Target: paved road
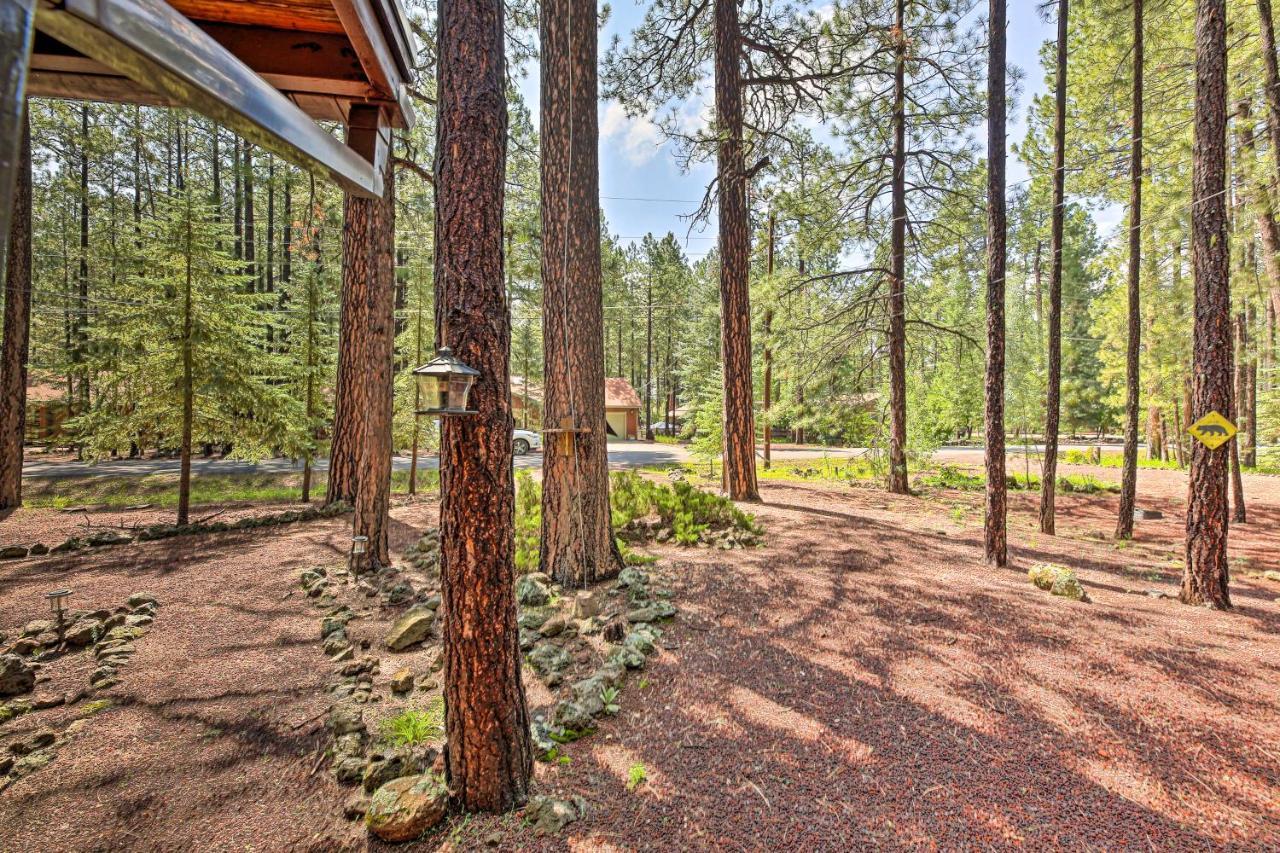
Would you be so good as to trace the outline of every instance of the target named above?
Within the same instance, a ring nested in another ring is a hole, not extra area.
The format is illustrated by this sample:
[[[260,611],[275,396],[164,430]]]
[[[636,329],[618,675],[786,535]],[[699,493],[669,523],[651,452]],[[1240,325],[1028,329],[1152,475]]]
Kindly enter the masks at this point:
[[[178,473],[178,459],[112,460],[92,464],[72,461],[50,462],[29,459],[24,466],[23,477],[35,479],[89,477],[139,476],[164,473]],[[680,463],[692,459],[684,446],[642,442],[612,443],[609,448],[609,461],[612,468],[618,469]],[[301,463],[282,458],[270,459],[257,463],[215,458],[197,458],[191,463],[194,474],[268,474],[301,471]],[[868,449],[785,445],[772,448],[772,459],[779,461],[822,458],[845,459],[864,455]],[[983,448],[970,446],[947,446],[939,449],[936,457],[941,461],[980,465],[983,459]],[[543,459],[540,452],[515,457],[516,468],[539,468]],[[438,468],[438,457],[422,456],[418,462],[422,469]],[[409,456],[396,456],[392,462],[396,470],[409,470]],[[1084,449],[1094,445],[1068,444],[1061,449]],[[1023,447],[1010,445],[1009,455],[1021,455]],[[327,460],[318,460],[314,469],[322,471],[327,468]],[[1032,451],[1040,451],[1039,445],[1032,445]]]

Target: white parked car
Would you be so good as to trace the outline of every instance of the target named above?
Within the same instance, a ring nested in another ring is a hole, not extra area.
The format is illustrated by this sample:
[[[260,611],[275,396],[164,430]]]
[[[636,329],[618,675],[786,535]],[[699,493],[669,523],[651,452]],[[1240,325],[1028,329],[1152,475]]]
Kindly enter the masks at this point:
[[[542,439],[540,434],[534,431],[516,428],[513,434],[513,446],[514,454],[518,456],[527,454],[532,451],[537,451],[542,449]]]

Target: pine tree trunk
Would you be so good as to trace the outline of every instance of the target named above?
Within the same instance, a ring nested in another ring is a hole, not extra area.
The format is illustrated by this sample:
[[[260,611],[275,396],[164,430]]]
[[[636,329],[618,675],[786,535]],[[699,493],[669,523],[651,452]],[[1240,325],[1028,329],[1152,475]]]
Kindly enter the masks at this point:
[[[1060,414],[1062,340],[1061,333],[1063,250],[1065,202],[1065,152],[1068,52],[1067,47],[1069,0],[1059,0],[1058,17],[1055,98],[1053,202],[1051,218],[1051,259],[1048,328],[1047,383],[1044,460],[1042,466],[1041,500],[1039,511],[1040,530],[1047,535],[1055,535],[1056,476]]]
[[[75,335],[75,347],[73,360],[76,365],[78,382],[77,390],[79,401],[78,413],[88,412],[90,402],[90,384],[88,367],[85,363],[88,348],[89,290],[89,270],[88,261],[90,224],[89,197],[89,107],[86,103],[81,105],[81,135],[79,205],[79,245],[77,286],[78,290],[78,312],[74,323]]]
[[[767,471],[771,466],[772,434],[771,410],[772,402],[772,379],[773,355],[772,326],[774,313],[773,306],[765,308],[764,319],[764,331],[763,416],[763,457],[764,467]],[[774,275],[776,218],[774,213],[770,211],[768,229],[767,274],[771,281]],[[669,395],[669,411],[665,419],[668,425],[668,434],[673,434],[675,400],[673,385]],[[668,347],[670,359],[670,343]]]
[[[1198,0],[1195,30],[1196,74],[1191,226],[1195,297],[1193,352],[1192,421],[1214,411],[1226,414],[1232,410],[1232,342],[1226,198],[1226,0]],[[1231,449],[1223,445],[1214,451],[1195,441],[1192,448],[1186,528],[1186,556],[1180,598],[1185,603],[1229,609],[1228,524],[1227,467]]]
[[[1129,243],[1127,298],[1128,311],[1127,318],[1126,385],[1124,450],[1119,508],[1115,537],[1119,540],[1132,538],[1136,496],[1140,386],[1141,318],[1140,299],[1143,154],[1143,127],[1144,37],[1143,0],[1134,0],[1133,14],[1134,40],[1133,56],[1132,129],[1130,170]]]
[[[988,129],[987,300],[987,331],[988,345],[985,382],[985,452],[986,488],[984,532],[985,559],[991,565],[1002,568],[1007,562],[1007,495],[1004,422],[1005,349],[1006,191],[1005,168],[1007,154],[1006,133],[1006,0],[989,0]]]
[[[544,427],[582,431],[549,434],[544,447],[540,567],[567,588],[579,588],[615,575],[623,567],[615,557],[610,508],[605,410],[604,330],[600,246],[597,103],[596,0],[543,0],[541,11],[541,192],[544,368]],[[650,284],[646,378],[646,418],[651,417],[649,383],[652,367],[652,290]]]
[[[652,412],[651,408],[652,400],[653,352],[653,283],[651,274],[647,279],[646,302],[646,356],[644,398],[645,418],[645,433],[646,439],[652,430]]]
[[[906,73],[907,65],[906,0],[897,0],[895,20],[893,78],[893,223],[890,236],[892,263],[889,279],[889,491],[903,496],[910,490],[907,484],[907,213],[907,110]]]
[[[243,207],[244,213],[243,226],[245,274],[250,277],[246,285],[247,292],[254,293],[259,290],[259,273],[256,263],[256,252],[253,145],[246,140],[243,149]]]
[[[30,319],[32,288],[32,173],[29,110],[24,109],[22,136],[12,198],[10,227],[4,282],[3,350],[0,354],[0,511],[21,507],[22,474],[30,336]]]
[[[183,301],[183,325],[181,347],[182,373],[182,423],[181,427],[179,493],[177,513],[177,525],[186,525],[189,521],[191,461],[194,410],[193,311],[192,253],[193,243],[193,213],[188,192],[186,199],[185,221],[186,243],[186,256]]]
[[[343,500],[355,506],[353,534],[368,536],[369,567],[389,564],[388,523],[391,453],[394,269],[394,171],[387,156],[383,176],[385,195],[380,201],[347,195],[344,202],[342,305],[334,422],[327,501]]]
[[[1239,431],[1235,439],[1231,442],[1231,461],[1233,522],[1242,524],[1247,523],[1247,510],[1245,501],[1242,474],[1242,453],[1241,444],[1248,438],[1247,425],[1244,420],[1243,403],[1246,399],[1245,385],[1247,369],[1245,362],[1247,332],[1245,327],[1246,319],[1245,311],[1237,312],[1235,324],[1236,336],[1234,351],[1235,360],[1234,371],[1233,411],[1227,417],[1237,425]]]
[[[444,0],[439,5],[437,61],[438,97],[435,174],[436,313],[443,340],[464,362],[481,371],[470,397],[477,414],[443,419],[441,443],[441,491],[442,595],[448,784],[456,806],[467,810],[504,811],[524,802],[529,792],[532,761],[528,712],[522,688],[514,589],[514,503],[509,368],[510,322],[502,283],[502,238],[506,136],[505,73],[502,2],[498,0]]]
[[[741,82],[741,39],[737,0],[714,0],[715,95],[718,147],[720,282],[724,413],[723,418],[723,459],[724,485],[731,500],[759,500],[755,463],[755,442],[753,414],[752,360],[748,274],[749,266],[749,236],[743,140],[743,116]]]

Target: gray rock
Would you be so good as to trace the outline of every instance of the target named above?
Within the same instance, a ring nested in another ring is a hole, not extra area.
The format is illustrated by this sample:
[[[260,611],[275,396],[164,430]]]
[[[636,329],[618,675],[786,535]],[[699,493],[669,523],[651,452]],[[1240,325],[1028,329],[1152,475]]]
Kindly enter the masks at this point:
[[[430,633],[435,619],[434,611],[424,608],[413,608],[396,620],[385,640],[385,647],[391,651],[401,651],[426,639]]]
[[[369,797],[363,794],[357,793],[347,800],[343,808],[343,815],[349,820],[359,820],[365,817],[371,801]]]
[[[624,647],[635,649],[645,655],[655,652],[655,644],[662,633],[657,629],[645,624],[639,625],[626,636],[623,642]]]
[[[413,840],[440,822],[445,816],[448,805],[448,791],[443,778],[433,773],[403,777],[389,781],[374,792],[366,815],[366,825],[373,834],[384,841],[397,842]]]
[[[519,627],[534,630],[539,630],[544,623],[548,620],[549,614],[539,610],[524,610],[519,614],[518,621]]]
[[[339,631],[344,631],[346,625],[349,620],[331,616],[323,618],[320,630],[320,635],[322,640]]]
[[[93,644],[103,632],[103,623],[93,619],[83,619],[76,622],[66,631],[64,638],[67,644],[74,647],[83,647]]]
[[[572,617],[579,620],[590,618],[599,614],[601,610],[602,603],[598,594],[593,591],[583,590],[575,594]]]
[[[35,686],[35,672],[29,664],[16,654],[0,655],[0,696],[11,696],[28,692]]]
[[[560,675],[571,664],[571,657],[566,651],[548,642],[543,642],[536,645],[529,657],[530,664],[538,675],[550,685],[553,678]],[[560,679],[555,678],[557,684]]]
[[[390,682],[390,686],[393,693],[407,693],[413,689],[415,677],[413,671],[408,668],[402,668],[393,675]]]
[[[29,549],[25,546],[17,545],[11,545],[0,548],[0,560],[21,559],[27,557],[29,553]]]
[[[334,705],[330,711],[327,725],[332,734],[336,737],[348,734],[359,734],[362,738],[366,731],[362,713],[359,709],[344,704]]]
[[[574,702],[594,717],[600,715],[604,709],[604,704],[600,695],[602,690],[608,686],[600,676],[594,675],[573,684],[571,689]]]
[[[564,632],[566,625],[564,618],[559,616],[555,616],[545,621],[539,629],[541,634],[545,637],[551,638],[559,635]]]
[[[615,649],[608,659],[609,663],[617,663],[622,665],[629,669],[640,669],[644,667],[645,663],[645,655],[637,650],[627,646],[622,646]]]
[[[394,779],[419,773],[424,769],[410,751],[401,748],[372,754],[365,766],[362,779],[363,789],[370,794]]]
[[[638,568],[631,566],[623,568],[618,577],[617,585],[622,588],[644,587],[648,582],[648,574]]]
[[[423,601],[422,606],[433,611],[438,609],[441,603],[441,596],[438,594],[432,594]]]
[[[27,637],[33,637],[53,630],[55,626],[53,622],[46,620],[33,620],[25,625],[22,636]]]
[[[159,606],[159,602],[157,598],[151,594],[141,593],[134,593],[127,598],[126,605],[131,609],[135,609],[147,605]]]
[[[532,573],[521,576],[516,583],[516,593],[518,604],[534,607],[543,606],[549,603],[551,598],[548,587],[538,576],[547,577],[541,573]]]
[[[340,785],[359,785],[362,781],[365,766],[365,762],[361,756],[347,755],[340,755],[334,759],[333,768],[334,778]]]
[[[144,628],[154,623],[154,618],[150,615],[142,613],[132,614],[127,616],[125,622],[125,627],[138,628]]]
[[[519,644],[521,651],[528,651],[532,649],[538,641],[540,637],[537,631],[524,628],[519,628]]]
[[[323,643],[323,650],[325,654],[331,658],[339,654],[346,649],[350,648],[350,642],[344,629],[340,629],[326,636]]]
[[[557,704],[553,716],[553,722],[559,728],[578,733],[583,733],[590,730],[593,725],[593,718],[589,711],[577,703],[571,700],[564,700]]]
[[[585,803],[578,797],[573,801],[547,796],[536,796],[531,798],[525,810],[525,817],[532,821],[535,833],[539,835],[546,835],[558,833],[567,825],[579,819],[585,812]]]

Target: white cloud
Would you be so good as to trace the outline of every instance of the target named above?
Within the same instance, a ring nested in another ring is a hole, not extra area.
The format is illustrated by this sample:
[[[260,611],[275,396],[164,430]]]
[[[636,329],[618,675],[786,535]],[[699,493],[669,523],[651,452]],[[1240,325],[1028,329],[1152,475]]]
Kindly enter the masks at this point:
[[[646,117],[629,117],[622,105],[615,101],[608,104],[600,121],[600,135],[602,140],[613,140],[617,141],[623,154],[633,165],[640,166],[652,160],[661,149],[665,141],[658,127]]]

